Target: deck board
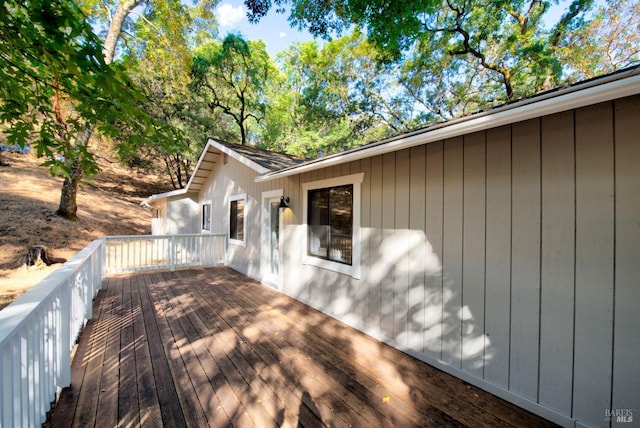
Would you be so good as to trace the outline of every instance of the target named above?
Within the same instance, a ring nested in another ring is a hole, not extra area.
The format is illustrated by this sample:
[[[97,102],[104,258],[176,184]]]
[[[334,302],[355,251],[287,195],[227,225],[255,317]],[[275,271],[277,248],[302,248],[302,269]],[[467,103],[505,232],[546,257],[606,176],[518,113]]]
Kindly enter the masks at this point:
[[[258,283],[228,268],[216,268],[124,275],[107,278],[94,304],[95,318],[88,323],[81,337],[72,369],[72,386],[64,390],[48,424],[53,427],[84,426],[250,427],[281,426],[289,427],[350,426],[402,427],[417,426],[553,426],[547,422],[515,406],[429,366],[299,302]]]

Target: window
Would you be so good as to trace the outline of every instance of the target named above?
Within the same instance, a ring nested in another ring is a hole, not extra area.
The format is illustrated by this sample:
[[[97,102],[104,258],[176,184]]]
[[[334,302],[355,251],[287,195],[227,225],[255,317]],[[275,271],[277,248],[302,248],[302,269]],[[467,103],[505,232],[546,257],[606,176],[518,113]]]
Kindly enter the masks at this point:
[[[207,203],[202,205],[202,221],[201,226],[202,224],[202,230],[211,231],[211,203]]]
[[[230,197],[229,232],[229,241],[236,244],[245,245],[245,217],[246,194],[238,195]]]
[[[347,185],[328,188],[309,190],[308,199],[308,254],[337,262],[352,265],[353,219],[353,185]]]
[[[303,263],[349,275],[355,278],[360,278],[360,194],[364,173],[350,175],[302,184],[304,202],[304,212],[303,217],[306,221],[306,250]]]

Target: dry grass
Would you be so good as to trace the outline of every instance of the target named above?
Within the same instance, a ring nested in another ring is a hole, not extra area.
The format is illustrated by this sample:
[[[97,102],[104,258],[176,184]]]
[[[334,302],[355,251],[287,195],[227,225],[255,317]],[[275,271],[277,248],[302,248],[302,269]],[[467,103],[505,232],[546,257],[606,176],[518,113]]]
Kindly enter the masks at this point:
[[[166,181],[158,176],[128,169],[104,159],[100,161],[101,172],[97,176],[81,185],[78,196],[78,221],[74,223],[54,215],[58,205],[62,179],[50,177],[49,170],[38,165],[42,162],[30,155],[2,153],[0,157],[0,308],[5,306],[61,265],[54,265],[37,269],[22,267],[21,259],[31,245],[45,245],[53,257],[68,259],[92,241],[104,235],[130,235],[150,233],[150,212],[140,206],[140,202],[149,195],[172,190]]]

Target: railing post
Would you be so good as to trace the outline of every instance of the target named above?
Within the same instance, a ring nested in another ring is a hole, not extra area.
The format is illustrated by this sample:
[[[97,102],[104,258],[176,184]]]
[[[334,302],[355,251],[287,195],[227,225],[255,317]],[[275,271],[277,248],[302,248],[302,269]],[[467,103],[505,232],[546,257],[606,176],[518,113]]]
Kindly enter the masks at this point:
[[[106,254],[106,237],[103,236],[101,239],[102,243],[102,247],[100,252],[101,256],[101,278],[102,278],[106,275],[107,271]]]
[[[170,269],[171,271],[175,271],[175,267],[177,254],[176,241],[176,237],[175,235],[171,235],[170,244]]]
[[[72,296],[70,280],[68,278],[61,290],[59,309],[60,340],[58,344],[59,348],[59,380],[58,385],[64,387],[70,385],[70,370],[71,362],[70,357],[71,333],[72,307],[71,309]]]

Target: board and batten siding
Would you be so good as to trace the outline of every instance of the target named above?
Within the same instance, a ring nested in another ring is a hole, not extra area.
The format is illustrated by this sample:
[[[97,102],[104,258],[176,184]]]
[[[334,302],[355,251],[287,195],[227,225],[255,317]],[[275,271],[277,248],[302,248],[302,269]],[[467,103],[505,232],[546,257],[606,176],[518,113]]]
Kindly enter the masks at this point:
[[[301,231],[304,220],[296,217],[289,222],[292,232],[286,265],[283,291],[388,343],[509,400],[564,425],[602,426],[607,421],[606,409],[633,409],[634,422],[640,413],[640,97],[634,96],[394,152],[299,175],[299,184],[364,171],[361,201],[361,279],[356,279],[301,263],[305,239]],[[294,185],[297,204],[292,210],[301,212],[302,189]]]

